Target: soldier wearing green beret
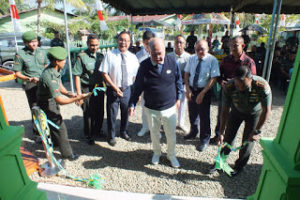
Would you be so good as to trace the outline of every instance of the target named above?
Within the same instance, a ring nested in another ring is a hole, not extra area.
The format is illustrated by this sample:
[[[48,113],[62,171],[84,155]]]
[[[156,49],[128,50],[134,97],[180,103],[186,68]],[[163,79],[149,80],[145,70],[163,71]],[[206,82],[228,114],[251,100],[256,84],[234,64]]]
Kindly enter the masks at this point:
[[[78,54],[76,63],[73,69],[73,74],[75,77],[75,85],[78,96],[82,93],[90,92],[96,87],[103,87],[103,78],[101,73],[98,69],[103,59],[103,54],[97,52],[99,48],[99,40],[96,34],[90,34],[87,41],[88,49]],[[94,141],[97,136],[104,136],[101,132],[102,125],[104,116],[104,92],[98,90],[98,96],[91,96],[91,98],[78,102],[78,106],[80,104],[83,110],[84,124],[84,134],[88,141],[88,144],[93,145]]]
[[[242,171],[242,170],[247,163],[254,145],[254,141],[258,140],[261,129],[271,112],[271,106],[272,96],[270,87],[267,81],[259,76],[252,75],[249,66],[242,66],[236,69],[234,76],[225,86],[224,91],[223,89],[221,119],[220,132],[218,140],[218,145],[222,145],[223,141],[231,145],[235,138],[238,130],[242,122],[245,121],[245,126],[243,134],[242,142],[248,142],[239,152],[239,158],[237,159],[233,168],[234,170],[230,175],[235,175]],[[230,149],[226,147],[221,150],[226,155],[230,154]],[[215,168],[212,168],[211,173],[215,171]]]
[[[73,152],[68,140],[68,136],[66,127],[61,115],[59,105],[63,105],[72,103],[89,97],[89,94],[81,94],[76,96],[73,92],[68,92],[62,84],[61,79],[61,75],[60,71],[64,68],[65,64],[65,60],[67,56],[67,53],[65,49],[61,47],[52,47],[48,53],[48,58],[50,62],[49,66],[44,70],[40,78],[38,85],[37,95],[38,101],[38,105],[46,114],[48,119],[49,119],[60,128],[58,130],[50,126],[50,131],[53,141],[54,145],[58,145],[60,149],[62,157],[70,160],[74,160],[78,158],[78,155],[73,154]],[[68,98],[63,97],[63,95],[67,96]]]
[[[42,72],[48,63],[46,53],[42,49],[38,48],[38,42],[36,33],[32,31],[27,31],[22,36],[23,42],[24,40],[25,47],[17,52],[14,59],[14,64],[13,69],[16,73],[16,77],[23,80],[23,88],[25,91],[30,109],[37,104],[36,94],[37,88],[37,84]],[[38,135],[37,131],[35,130],[35,126],[33,126],[34,132]]]

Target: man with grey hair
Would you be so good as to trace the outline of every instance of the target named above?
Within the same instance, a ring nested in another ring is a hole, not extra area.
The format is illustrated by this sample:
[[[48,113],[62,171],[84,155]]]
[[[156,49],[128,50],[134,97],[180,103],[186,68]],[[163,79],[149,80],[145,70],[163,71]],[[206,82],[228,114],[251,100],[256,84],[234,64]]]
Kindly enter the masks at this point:
[[[144,48],[139,51],[136,55],[138,59],[139,63],[140,63],[146,59],[149,58],[150,55],[149,50],[149,46],[148,46],[151,39],[155,37],[154,33],[151,31],[145,31],[143,35],[143,42]],[[148,126],[144,109],[144,101],[143,94],[141,99],[142,111],[142,126],[141,130],[136,134],[139,136],[144,136],[149,130]]]
[[[180,68],[182,76],[183,74],[184,76],[184,69],[190,56],[191,55],[184,50],[184,49],[186,45],[186,41],[184,37],[181,35],[177,35],[175,38],[174,44],[174,48],[175,48],[173,52],[169,53],[170,56],[174,57],[178,64]],[[176,128],[182,131],[186,134],[187,132],[184,123],[185,119],[185,115],[187,104],[185,89],[183,91],[182,98],[180,102],[180,107],[178,110],[178,117],[177,126]]]
[[[218,62],[215,57],[208,53],[208,44],[206,40],[198,40],[195,45],[195,54],[189,58],[188,62],[185,68],[185,76],[186,96],[188,100],[189,114],[191,128],[190,129],[190,133],[183,138],[188,139],[193,139],[197,136],[198,131],[199,117],[200,119],[200,145],[198,148],[199,151],[204,151],[207,147],[209,143],[211,133],[210,120],[211,89],[215,83],[219,75],[220,75]]]
[[[149,42],[150,53],[150,57],[142,62],[138,71],[134,85],[134,89],[129,102],[129,114],[131,117],[134,113],[134,108],[142,92],[144,92],[145,108],[145,113],[147,117],[148,127],[149,127],[154,153],[152,159],[153,164],[158,164],[161,155],[160,136],[160,126],[163,124],[167,140],[167,157],[170,162],[172,167],[178,168],[180,165],[176,157],[175,147],[176,143],[176,110],[179,106],[182,93],[182,80],[179,67],[174,57],[165,54],[165,50],[164,41],[160,38],[154,38]]]

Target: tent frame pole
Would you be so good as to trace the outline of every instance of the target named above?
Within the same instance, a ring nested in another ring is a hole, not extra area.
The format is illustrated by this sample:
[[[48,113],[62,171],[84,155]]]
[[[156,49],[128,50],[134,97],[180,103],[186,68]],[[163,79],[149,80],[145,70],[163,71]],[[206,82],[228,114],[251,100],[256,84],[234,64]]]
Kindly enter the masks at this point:
[[[273,40],[268,61],[269,61],[268,64],[267,69],[266,80],[269,82],[272,66],[273,58],[275,49],[276,37],[278,26],[280,15],[281,10],[282,0],[278,0],[279,2],[278,1],[277,12],[276,19],[275,28],[273,36]]]
[[[64,15],[65,27],[66,41],[68,57],[68,64],[70,79],[70,85],[72,93],[74,93],[73,81],[72,70],[72,66],[70,52],[69,42],[68,25],[67,19],[66,6],[66,0],[63,1],[64,9]]]
[[[270,52],[270,48],[271,40],[273,33],[273,29],[274,21],[277,5],[277,0],[274,0],[273,9],[271,23],[269,35],[268,42],[266,50],[265,58],[263,68],[262,78],[263,76],[265,79],[267,64],[268,64],[268,60]]]

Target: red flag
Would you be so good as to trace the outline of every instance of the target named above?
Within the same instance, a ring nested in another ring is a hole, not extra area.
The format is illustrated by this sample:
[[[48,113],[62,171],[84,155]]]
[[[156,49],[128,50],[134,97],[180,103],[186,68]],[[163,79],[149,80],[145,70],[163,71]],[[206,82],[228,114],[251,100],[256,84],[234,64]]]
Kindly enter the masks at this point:
[[[100,0],[96,0],[96,5],[98,17],[100,23],[100,27],[101,31],[109,30],[108,29],[106,22],[105,22],[102,14],[103,8],[102,4]]]
[[[21,29],[19,21],[19,17],[18,12],[16,7],[15,2],[14,0],[11,0],[9,1],[10,5],[11,17],[13,25],[14,31],[15,32],[21,32]]]

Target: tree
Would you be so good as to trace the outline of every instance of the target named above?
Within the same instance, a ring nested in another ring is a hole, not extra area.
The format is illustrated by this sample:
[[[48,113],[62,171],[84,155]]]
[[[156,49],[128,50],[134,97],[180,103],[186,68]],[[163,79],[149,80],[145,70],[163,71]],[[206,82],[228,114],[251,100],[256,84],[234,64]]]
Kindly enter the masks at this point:
[[[0,0],[0,15],[5,15],[10,13],[10,5],[8,0]],[[27,10],[31,7],[27,4],[23,3],[23,0],[17,0],[15,1],[16,5],[16,6],[19,12],[25,10]]]
[[[40,31],[40,23],[41,11],[41,7],[42,3],[48,4],[47,5],[46,7],[53,9],[54,9],[54,5],[57,3],[61,3],[65,0],[37,0],[38,8],[37,25],[37,32],[39,35]],[[66,0],[69,4],[76,8],[86,8],[86,7],[85,3],[81,0]]]

